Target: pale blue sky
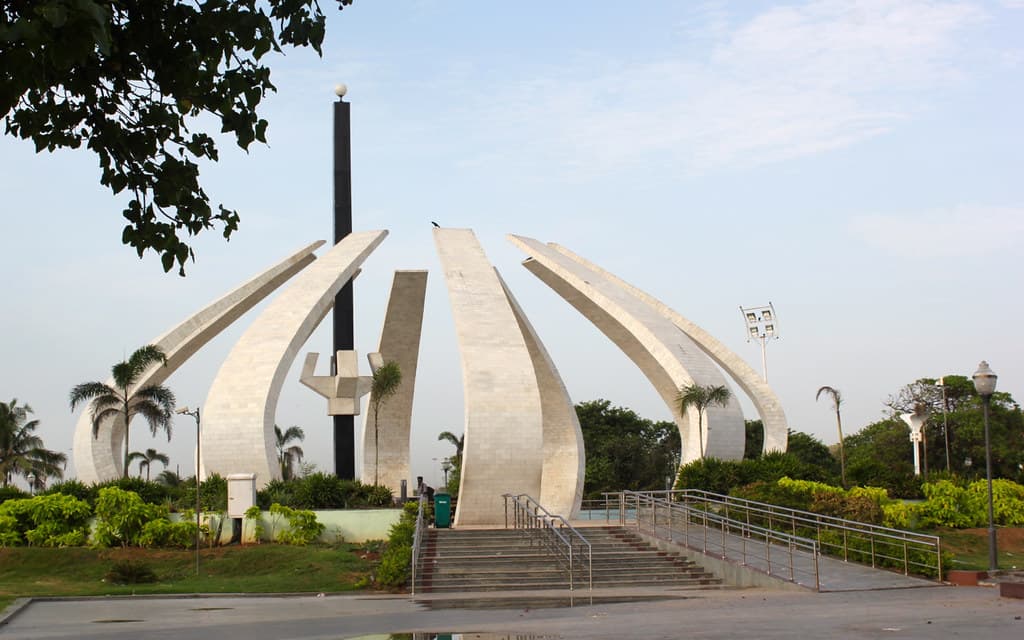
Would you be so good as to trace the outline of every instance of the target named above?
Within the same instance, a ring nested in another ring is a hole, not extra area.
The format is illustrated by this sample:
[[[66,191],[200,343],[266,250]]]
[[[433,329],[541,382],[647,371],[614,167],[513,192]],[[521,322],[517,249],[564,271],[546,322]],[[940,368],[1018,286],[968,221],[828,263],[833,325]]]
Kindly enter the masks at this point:
[[[203,174],[210,197],[241,211],[242,228],[228,244],[213,233],[197,242],[198,259],[183,280],[119,244],[123,202],[99,188],[97,162],[86,150],[36,155],[31,145],[0,137],[0,176],[4,197],[0,265],[7,302],[1,318],[0,397],[33,404],[48,446],[69,452],[75,418],[66,407],[67,392],[77,382],[106,378],[111,364],[277,259],[331,232],[331,105],[335,83],[347,82],[353,115],[354,213],[356,229],[388,228],[392,234],[366,264],[356,288],[358,350],[374,351],[393,269],[427,268],[431,271],[414,420],[414,472],[440,481],[436,459],[452,453],[435,435],[462,426],[461,378],[454,331],[428,221],[473,229],[533,321],[577,402],[603,397],[657,420],[670,414],[636,368],[590,324],[517,264],[524,257],[503,239],[507,232],[558,242],[649,292],[710,331],[760,370],[760,349],[746,342],[738,306],[775,302],[783,338],[769,345],[769,374],[793,428],[835,442],[833,415],[813,394],[825,383],[844,391],[844,422],[851,432],[882,416],[884,398],[918,377],[971,373],[982,358],[1000,375],[999,388],[1021,396],[1024,377],[1020,250],[1024,244],[1024,45],[1024,2],[833,1],[797,2],[494,3],[433,1],[378,3],[359,0],[340,14],[330,13],[324,59],[299,51],[271,60],[278,93],[266,101],[270,146],[244,154],[222,139],[222,161]],[[297,383],[297,365],[278,408],[278,424],[304,426],[308,459],[332,469],[324,401]],[[221,362],[251,318],[250,314],[167,381],[183,404],[201,404]],[[142,422],[133,428],[133,450],[155,445],[190,474],[194,424],[177,420],[175,442],[150,441]],[[329,336],[321,330],[306,347],[328,352]]]

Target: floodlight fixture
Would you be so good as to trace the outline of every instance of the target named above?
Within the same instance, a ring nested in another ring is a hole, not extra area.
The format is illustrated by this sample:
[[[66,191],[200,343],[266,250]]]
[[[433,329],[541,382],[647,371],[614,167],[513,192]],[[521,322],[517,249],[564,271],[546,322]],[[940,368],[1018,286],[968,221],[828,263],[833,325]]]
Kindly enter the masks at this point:
[[[767,383],[767,367],[766,348],[768,339],[779,339],[777,318],[772,302],[767,305],[751,307],[740,307],[743,316],[747,327],[748,343],[752,340],[759,340],[761,344],[762,356],[763,378]]]

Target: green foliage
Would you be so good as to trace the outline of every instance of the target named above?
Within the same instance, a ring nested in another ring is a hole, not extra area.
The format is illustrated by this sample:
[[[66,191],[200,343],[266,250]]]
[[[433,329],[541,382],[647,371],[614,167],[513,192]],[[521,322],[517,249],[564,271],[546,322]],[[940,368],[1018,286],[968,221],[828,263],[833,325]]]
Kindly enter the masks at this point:
[[[145,523],[138,539],[139,545],[146,548],[161,547],[186,549],[192,547],[196,540],[196,523],[191,519],[184,519],[174,522],[164,518],[158,518]]]
[[[346,509],[391,506],[393,499],[390,489],[383,486],[366,485],[358,481],[342,479],[330,474],[316,473],[287,481],[276,480],[271,482],[262,490],[257,493],[257,504],[266,511],[274,503],[301,509]]]
[[[891,503],[885,491],[873,488],[866,490],[853,489],[846,491],[838,487],[814,481],[800,480],[784,477],[772,482],[758,482],[733,490],[732,495],[746,499],[866,523],[879,524],[883,522],[884,505]]]
[[[157,582],[157,576],[151,567],[147,564],[139,561],[129,560],[125,560],[114,563],[108,573],[104,576],[104,580],[113,584],[126,585],[130,585]]]
[[[159,506],[145,503],[137,494],[114,487],[100,489],[95,508],[96,522],[93,538],[94,544],[107,547],[118,545],[123,547],[139,545],[141,535],[147,522],[167,516],[165,510]]]
[[[614,407],[605,399],[576,404],[576,410],[581,426],[586,454],[584,497],[588,499],[600,498],[602,493],[624,490],[660,490],[670,486],[678,464],[681,449],[678,428],[671,422],[653,422],[641,418],[633,411],[620,407]]]
[[[212,512],[225,511],[227,507],[227,480],[218,474],[213,474],[200,483],[200,502],[201,510],[205,512]],[[192,480],[184,483],[180,490],[180,496],[176,504],[179,509],[194,509],[196,502],[196,492],[194,478]]]
[[[251,523],[253,540],[258,544],[261,541],[265,532],[262,522],[262,511],[258,505],[253,505],[244,512],[244,520]]]
[[[726,494],[751,483],[772,483],[784,477],[796,478],[824,482],[835,478],[819,466],[803,461],[795,454],[773,452],[756,458],[736,461],[725,461],[713,458],[706,458],[694,461],[680,468],[676,484],[676,489],[697,489]]]
[[[24,543],[36,546],[57,547],[81,545],[85,543],[88,533],[88,521],[92,511],[88,504],[71,496],[53,494],[18,500],[13,500],[0,504],[0,536],[6,547]]]
[[[305,510],[298,510],[275,503],[270,506],[270,513],[275,516],[284,517],[289,527],[277,533],[276,540],[284,544],[299,545],[306,545],[317,540],[324,530],[326,526],[317,521],[315,514],[311,511]]]
[[[88,485],[74,478],[69,480],[61,481],[50,486],[43,492],[45,495],[58,494],[72,496],[89,504],[94,506],[97,490],[96,484]]]
[[[399,521],[392,525],[389,531],[387,547],[383,553],[376,574],[377,583],[384,588],[397,589],[405,585],[411,577],[412,546],[414,540],[416,519],[418,512],[418,502],[410,502],[403,506],[403,511]]]
[[[115,2],[111,0],[52,0],[48,2],[7,2],[0,4],[0,67],[4,70],[0,93],[0,110],[10,134],[33,141],[37,151],[86,146],[99,157],[100,182],[114,194],[130,192],[121,242],[135,248],[140,257],[150,248],[160,256],[165,272],[178,263],[180,274],[194,250],[182,239],[218,225],[227,239],[239,225],[239,214],[222,206],[215,212],[199,181],[200,165],[219,159],[218,147],[206,127],[231,135],[239,147],[246,150],[255,141],[265,143],[268,124],[256,111],[267,93],[275,90],[263,56],[270,51],[282,52],[282,46],[311,47],[319,54],[327,23],[318,3],[311,0],[238,0],[230,2]],[[353,0],[338,0],[339,9]]]
[[[136,494],[147,504],[163,505],[168,503],[175,494],[172,489],[162,484],[154,482],[149,482],[143,479],[135,477],[123,477],[118,479],[105,482],[94,485],[89,495],[94,505],[100,491],[105,488],[115,488]]]
[[[31,497],[29,493],[20,489],[20,488],[13,486],[0,486],[0,504],[9,500],[14,500],[27,498]]]
[[[42,480],[50,476],[62,478],[66,454],[45,449],[42,439],[34,433],[39,426],[39,420],[28,420],[33,408],[25,404],[19,406],[16,399],[8,403],[0,402],[0,486],[6,487],[16,475],[28,478],[31,474]],[[4,30],[0,25],[0,34]],[[0,47],[4,46],[0,39]]]

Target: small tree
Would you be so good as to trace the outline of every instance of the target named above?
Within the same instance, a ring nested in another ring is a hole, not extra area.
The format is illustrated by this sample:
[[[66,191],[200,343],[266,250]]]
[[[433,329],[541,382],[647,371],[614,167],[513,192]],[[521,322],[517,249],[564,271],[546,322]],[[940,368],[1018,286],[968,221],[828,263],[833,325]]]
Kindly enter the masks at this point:
[[[452,444],[456,448],[456,452],[452,459],[453,466],[461,464],[465,437],[464,435],[458,436],[449,431],[442,431],[438,436],[438,441],[446,441]]]
[[[152,385],[136,389],[135,384],[143,373],[154,364],[166,364],[166,355],[158,346],[146,345],[135,351],[128,359],[111,367],[114,386],[99,382],[89,382],[76,385],[70,393],[70,404],[72,412],[82,402],[89,401],[94,438],[98,436],[100,426],[105,419],[123,419],[125,426],[123,477],[128,478],[129,456],[129,429],[131,420],[137,415],[142,415],[147,421],[154,437],[159,430],[165,431],[169,442],[171,437],[171,427],[175,404],[174,394],[166,387],[159,385]]]
[[[15,475],[21,475],[27,478],[31,474],[42,480],[49,476],[61,478],[63,474],[63,466],[66,462],[66,454],[45,449],[43,441],[35,432],[39,425],[39,421],[27,419],[33,410],[26,404],[19,405],[15,398],[9,403],[0,403],[0,484],[6,488]]]
[[[162,463],[165,469],[169,463],[169,457],[166,455],[152,448],[148,448],[145,452],[133,452],[128,455],[128,463],[129,465],[136,460],[139,460],[139,466],[140,478],[143,468],[146,470],[146,481],[150,482],[151,463],[158,462]]]
[[[288,445],[292,442],[302,442],[305,436],[303,429],[294,425],[282,432],[279,426],[275,424],[276,450],[283,480],[293,479],[296,463],[301,464],[304,453],[302,448],[297,445]]]
[[[703,416],[707,408],[714,405],[725,407],[732,396],[730,390],[725,385],[705,385],[694,384],[681,387],[677,398],[681,414],[685,414],[688,408],[694,408],[698,414],[698,421],[700,458],[704,459]]]
[[[402,375],[398,363],[394,361],[387,361],[373,372],[371,390],[371,400],[374,410],[374,447],[375,451],[374,478],[374,485],[379,484],[379,420],[380,410],[384,402],[396,393],[401,383]]]
[[[841,473],[841,481],[843,488],[847,487],[845,467],[845,460],[844,441],[842,429],[840,406],[842,402],[842,397],[841,393],[838,389],[828,386],[821,386],[817,392],[816,397],[816,401],[821,397],[823,393],[827,395],[831,398],[836,417],[839,441],[839,453]]]

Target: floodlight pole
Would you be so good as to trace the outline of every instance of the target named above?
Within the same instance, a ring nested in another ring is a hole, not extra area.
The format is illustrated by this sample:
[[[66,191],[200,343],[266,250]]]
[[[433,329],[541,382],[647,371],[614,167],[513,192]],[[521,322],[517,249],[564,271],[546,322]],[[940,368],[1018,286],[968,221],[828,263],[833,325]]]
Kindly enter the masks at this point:
[[[747,342],[755,338],[759,340],[761,347],[763,379],[767,384],[768,379],[767,360],[767,341],[769,337],[778,339],[776,314],[773,305],[770,301],[767,306],[752,307],[746,308],[740,306],[741,314],[744,319],[747,330]]]
[[[945,454],[947,466],[947,473],[951,470],[948,427],[947,412],[947,402],[946,387],[944,383],[944,377],[940,377],[939,381],[942,391],[943,428],[944,434]]]
[[[762,358],[763,380],[767,383],[768,379],[767,360],[766,349],[767,341],[767,337],[764,333],[760,337]]]
[[[333,153],[334,243],[338,243],[352,232],[351,127],[350,114],[350,103],[343,100],[348,88],[341,83],[335,90],[338,99],[333,106]],[[334,354],[340,351],[350,351],[354,349],[354,306],[353,285],[350,279],[335,296],[332,320],[333,324],[332,375],[337,373]],[[355,479],[355,442],[354,415],[334,415],[333,423],[335,475],[343,479]]]
[[[198,579],[200,572],[200,514],[201,508],[200,489],[201,485],[200,480],[201,449],[200,428],[200,410],[198,406],[193,412],[187,406],[177,409],[176,413],[191,416],[196,420],[196,458],[195,481],[196,498],[195,509],[196,526],[195,543],[195,572]]]

